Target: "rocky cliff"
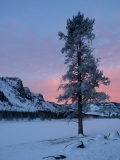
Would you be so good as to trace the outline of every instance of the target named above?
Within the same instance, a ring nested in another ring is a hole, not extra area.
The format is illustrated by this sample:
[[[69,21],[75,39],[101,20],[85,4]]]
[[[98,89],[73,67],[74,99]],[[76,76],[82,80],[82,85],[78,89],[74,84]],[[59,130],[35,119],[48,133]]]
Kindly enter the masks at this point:
[[[42,94],[36,94],[31,92],[29,88],[23,86],[23,84],[20,78],[14,77],[16,78],[8,77],[1,77],[0,80],[0,111],[25,111],[29,112],[42,111],[47,111],[56,112],[58,105],[54,103],[46,102],[45,101]]]

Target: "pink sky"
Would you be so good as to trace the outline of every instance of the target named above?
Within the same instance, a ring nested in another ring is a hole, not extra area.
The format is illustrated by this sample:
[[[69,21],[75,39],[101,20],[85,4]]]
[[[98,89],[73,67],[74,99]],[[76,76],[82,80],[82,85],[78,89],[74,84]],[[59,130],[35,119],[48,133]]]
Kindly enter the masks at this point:
[[[63,2],[54,0],[37,0],[33,2],[33,0],[16,1],[12,0],[11,1],[7,0],[1,0],[0,3],[0,77],[10,76],[11,77],[19,77],[23,82],[24,86],[28,86],[32,92],[40,93],[44,96],[45,100],[57,102],[56,98],[60,92],[57,92],[58,85],[60,84],[60,79],[66,70],[66,66],[64,64],[64,55],[62,55],[60,51],[65,42],[60,41],[58,35],[59,30],[66,33],[66,22],[67,18],[72,18],[72,16],[77,14],[78,10],[79,11],[84,14],[91,19],[95,19],[94,32],[96,36],[92,47],[95,48],[93,54],[97,57],[101,57],[100,67],[103,71],[105,76],[110,77],[111,83],[108,87],[101,86],[100,90],[104,91],[111,96],[110,101],[118,102],[120,103],[119,97],[120,93],[119,89],[120,87],[120,20],[120,0],[114,0],[114,2],[109,0],[104,1],[104,0],[99,1],[93,0],[90,1],[86,0],[67,0]]]
[[[120,71],[120,65],[115,67],[112,68],[112,67],[105,70],[104,68],[104,75],[110,78],[111,82],[112,83],[108,86],[102,86],[100,87],[100,91],[103,91],[107,93],[110,97],[110,101],[115,102],[116,102],[120,103],[120,96],[119,98],[120,92],[120,73],[119,75]]]
[[[60,83],[60,78],[56,77],[53,78],[45,81],[44,80],[41,84],[40,81],[35,81],[35,83],[34,85],[34,81],[25,82],[24,86],[25,85],[28,85],[31,89],[33,91],[37,93],[42,93],[46,101],[50,101],[57,102],[56,97],[60,94],[60,90],[58,93],[57,90],[58,86]],[[109,77],[111,81],[111,84],[108,86],[101,86],[99,90],[99,91],[103,91],[107,93],[110,97],[110,101],[115,102],[116,102],[120,103],[120,97],[119,99],[120,89],[120,75],[118,75],[118,74],[120,70],[120,66],[116,66],[118,67],[112,68],[104,69],[104,72],[103,72],[105,76]]]

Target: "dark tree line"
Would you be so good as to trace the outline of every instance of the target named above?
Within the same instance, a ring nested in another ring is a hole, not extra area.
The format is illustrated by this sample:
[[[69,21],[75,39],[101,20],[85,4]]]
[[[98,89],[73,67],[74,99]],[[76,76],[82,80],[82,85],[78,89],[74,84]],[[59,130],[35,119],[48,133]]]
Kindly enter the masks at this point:
[[[22,120],[26,118],[29,120],[34,120],[32,119],[40,118],[41,120],[48,119],[55,119],[66,118],[66,116],[62,114],[56,115],[58,114],[48,111],[43,111],[29,112],[25,112],[11,111],[0,111],[0,120],[4,119],[9,120],[15,120],[13,119],[17,120],[20,119]]]

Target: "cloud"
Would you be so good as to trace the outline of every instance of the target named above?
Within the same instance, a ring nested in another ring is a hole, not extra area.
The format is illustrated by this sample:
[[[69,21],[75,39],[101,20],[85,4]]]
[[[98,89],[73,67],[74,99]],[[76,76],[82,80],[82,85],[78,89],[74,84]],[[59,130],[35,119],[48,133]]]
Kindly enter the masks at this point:
[[[120,71],[120,65],[119,65],[115,67],[111,67],[107,69],[102,68],[103,72],[106,77],[110,78],[111,82],[109,86],[105,86],[101,85],[99,90],[101,91],[105,91],[110,97],[110,101],[115,102],[119,102],[120,104],[120,96],[119,98],[120,94],[120,73],[119,75]]]
[[[47,33],[51,31],[49,29],[46,34],[42,34],[42,32],[38,33],[34,29],[32,30],[27,26],[23,25],[25,24],[20,25],[20,21],[14,19],[3,21],[0,26],[0,76],[5,76],[20,77],[25,85],[29,87],[33,92],[42,93],[46,100],[55,101],[55,97],[59,94],[56,91],[58,87],[60,77],[65,73],[64,59],[64,55],[61,54],[60,51],[64,43],[58,40],[58,36],[56,32]],[[120,12],[115,12],[106,22],[102,14],[96,14],[96,22],[94,30],[96,34],[96,38],[93,43],[93,47],[97,49],[94,50],[94,55],[101,58],[100,66],[103,70],[106,76],[110,77],[111,81],[111,85],[107,87],[100,87],[105,90],[111,97],[110,101],[111,100],[118,101],[120,102],[118,97],[119,93],[120,79],[119,75],[120,71],[119,63],[120,55],[120,27],[119,29],[120,23]],[[25,27],[30,29],[27,31],[23,29]],[[61,30],[65,30],[65,25]]]
[[[105,22],[102,20],[102,16],[101,19],[98,21],[97,22],[95,28],[96,38],[93,43],[95,48],[94,53],[96,57],[100,57],[101,59],[101,66],[107,67],[114,66],[112,65],[117,66],[119,64],[120,54],[120,27],[119,29],[120,24],[119,17],[116,16],[116,14],[114,14],[110,17],[114,19],[113,20]],[[118,13],[117,14],[118,16]]]
[[[9,34],[4,31],[4,30],[3,27],[0,31],[0,33],[4,32],[4,35],[0,34],[2,35],[0,38],[0,45],[1,43],[0,50],[0,57],[1,55],[0,62],[0,66],[1,64],[0,71],[0,75],[3,76],[17,76],[23,78],[28,77],[32,79],[36,77],[37,79],[39,78],[44,79],[48,77],[60,76],[64,69],[64,57],[60,52],[60,44],[62,44],[58,42],[58,37],[55,37],[58,35],[52,34],[51,34],[43,38],[33,32],[23,33],[19,36],[19,35],[14,34],[14,30],[10,29]],[[5,36],[6,38],[3,37]]]
[[[28,86],[32,92],[39,93],[43,94],[44,97],[46,101],[52,101],[57,102],[56,98],[62,91],[57,92],[57,89],[60,84],[60,79],[59,77],[55,77],[49,78],[48,76],[48,78],[44,80],[32,79],[34,80],[26,79],[23,80],[24,86]],[[115,102],[120,102],[120,97],[119,99],[120,91],[120,75],[117,73],[120,73],[120,65],[119,65],[115,67],[111,67],[107,69],[103,68],[100,69],[103,70],[104,76],[110,78],[111,82],[109,86],[104,86],[102,84],[98,90],[101,91],[103,91],[109,95],[110,97],[110,101]]]
[[[0,76],[17,77],[21,78],[24,84],[30,88],[30,90],[34,92],[43,94],[46,100],[52,101],[56,101],[55,97],[58,95],[57,90],[59,83],[58,83],[60,78],[64,72],[65,71],[64,60],[64,55],[61,54],[60,51],[62,44],[58,39],[58,35],[55,35],[55,33],[52,33],[46,36],[47,37],[42,37],[34,32],[22,32],[22,31],[18,33],[14,26],[17,25],[17,23],[14,25],[13,21],[9,22],[6,22],[1,26],[0,31],[1,36],[0,37]],[[13,24],[13,29],[12,27]]]
[[[58,91],[60,92],[57,92],[57,89],[60,84],[60,79],[57,77],[52,77],[54,78],[50,78],[43,80],[36,80],[38,79],[30,80],[24,80],[23,82],[24,86],[25,86],[29,87],[31,91],[37,93],[41,93],[46,101],[50,101],[57,102],[57,101],[56,97],[62,92]]]

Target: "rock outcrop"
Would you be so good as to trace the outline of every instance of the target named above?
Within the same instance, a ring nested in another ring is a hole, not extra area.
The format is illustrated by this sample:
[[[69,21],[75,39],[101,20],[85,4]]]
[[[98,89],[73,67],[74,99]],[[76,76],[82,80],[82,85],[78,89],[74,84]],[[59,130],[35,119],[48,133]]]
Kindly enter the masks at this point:
[[[11,77],[3,77],[1,78],[0,79],[0,111],[28,111],[26,112],[45,111],[56,112],[58,105],[54,103],[46,102],[45,101],[42,94],[36,94],[30,91],[31,90],[27,87],[24,87],[21,79],[16,77],[15,78]]]

